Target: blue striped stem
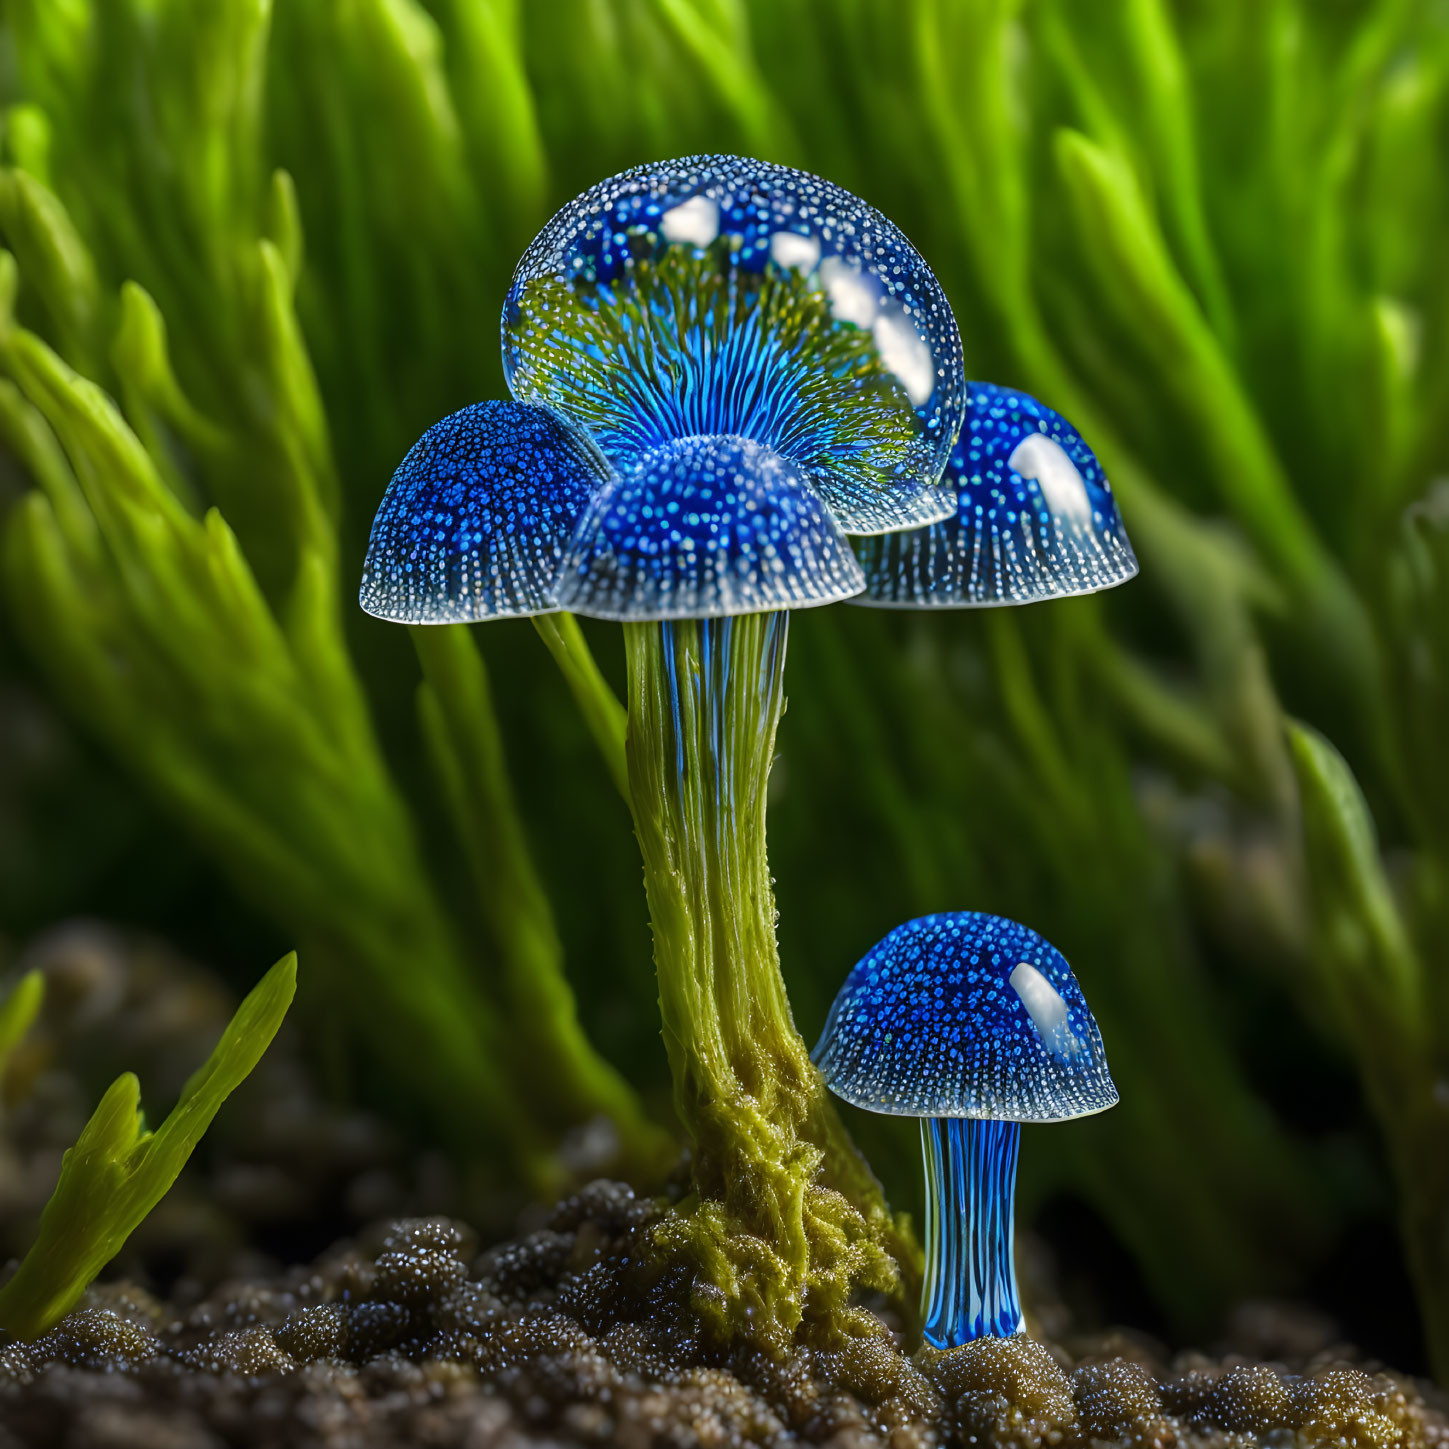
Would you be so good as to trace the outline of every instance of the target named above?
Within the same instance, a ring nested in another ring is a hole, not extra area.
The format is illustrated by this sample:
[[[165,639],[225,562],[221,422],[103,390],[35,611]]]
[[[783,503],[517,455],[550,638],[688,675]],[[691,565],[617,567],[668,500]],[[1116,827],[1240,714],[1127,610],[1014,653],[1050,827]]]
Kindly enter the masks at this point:
[[[740,1094],[769,1103],[769,1112],[799,1111],[800,1118],[775,1124],[791,1131],[817,1109],[822,1090],[792,1019],[777,955],[774,900],[766,855],[767,786],[781,712],[788,613],[776,612],[714,619],[627,624],[630,706],[627,744],[630,793],[645,869],[664,1031],[679,1108],[695,1149],[696,1184],[730,1173],[731,1115],[749,1117]],[[718,1114],[718,1133],[704,1124]]]
[[[688,771],[686,709],[691,706],[702,715],[701,737],[705,743],[704,760],[711,776],[717,827],[735,829],[731,752],[739,748],[732,736],[740,716],[751,717],[731,694],[740,689],[750,705],[759,700],[760,728],[774,730],[768,704],[780,691],[789,618],[787,611],[773,611],[750,617],[748,626],[731,616],[690,621],[663,620],[657,625],[668,682],[678,776],[682,787]],[[693,678],[680,678],[679,655],[691,633],[697,636],[698,674]],[[751,633],[751,641],[737,648],[736,636]],[[753,681],[748,673],[752,664],[756,670]],[[746,670],[740,679],[737,662]]]
[[[1014,1265],[1014,1194],[1020,1138],[1020,1123],[956,1118],[923,1118],[921,1122],[926,1179],[926,1265],[922,1301],[923,1335],[936,1348],[951,1348],[983,1336],[1009,1337],[1023,1329]]]
[[[774,612],[700,621],[633,622],[625,625],[629,688],[626,749],[630,801],[644,866],[663,1028],[679,1116],[690,1137],[692,1182],[704,1210],[681,1217],[684,1251],[696,1256],[702,1282],[711,1286],[711,1320],[752,1336],[772,1324],[793,1332],[808,1300],[819,1301],[817,1274],[860,1277],[879,1272],[880,1251],[901,1252],[874,1176],[850,1143],[793,1021],[777,955],[775,903],[766,852],[766,807],[775,733],[783,709],[788,613]],[[831,1205],[837,1192],[858,1211]],[[762,1251],[774,1267],[759,1271]]]

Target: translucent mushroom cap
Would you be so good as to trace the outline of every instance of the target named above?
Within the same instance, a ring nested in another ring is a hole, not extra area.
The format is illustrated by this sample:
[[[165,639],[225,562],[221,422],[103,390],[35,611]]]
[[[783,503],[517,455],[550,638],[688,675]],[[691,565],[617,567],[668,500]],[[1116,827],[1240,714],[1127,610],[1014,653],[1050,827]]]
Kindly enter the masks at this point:
[[[807,173],[735,157],[699,157],[642,167],[599,184],[560,211],[527,250],[512,281],[502,317],[505,373],[516,400],[467,407],[431,428],[400,464],[375,519],[360,595],[365,610],[412,624],[474,620],[566,608],[609,620],[703,618],[832,602],[860,594],[866,581],[844,535],[918,526],[953,514],[956,496],[938,483],[965,414],[966,390],[954,317],[932,273],[896,227],[856,197]]]
[[[933,274],[899,229],[865,202],[825,180],[785,167],[732,156],[699,156],[641,166],[599,183],[560,211],[531,244],[516,270],[503,311],[504,374],[516,399],[553,407],[585,429],[621,470],[631,455],[700,435],[743,438],[791,460],[846,532],[870,533],[924,524],[953,513],[955,498],[937,486],[963,422],[966,388],[954,316]]]
[[[856,550],[867,576],[867,593],[857,602],[880,607],[964,607],[1015,604],[1097,591],[1131,579],[1138,567],[1106,476],[1091,449],[1067,419],[1026,394],[990,383],[970,383],[967,420],[951,456],[944,481],[957,498],[953,516],[925,528],[857,541]]]
[[[432,426],[406,455],[389,486],[373,523],[359,599],[365,611],[388,620],[417,624],[459,622],[542,613],[557,609],[559,582],[579,516],[613,473],[585,435],[547,408],[487,400],[458,411]]]
[[[746,438],[691,437],[636,454],[621,477],[597,494],[577,528],[558,593],[562,607],[594,617],[623,620],[718,617],[766,610],[795,609],[842,600],[860,593],[865,581],[844,534],[796,464]]]
[[[854,967],[837,996],[813,1056],[832,1092],[856,1106],[880,1113],[920,1117],[963,1117],[1003,1121],[1056,1121],[1094,1113],[1115,1105],[1119,1096],[1108,1071],[1099,1030],[1071,970],[1060,954],[1034,931],[1004,918],[969,912],[926,916],[895,928]]]

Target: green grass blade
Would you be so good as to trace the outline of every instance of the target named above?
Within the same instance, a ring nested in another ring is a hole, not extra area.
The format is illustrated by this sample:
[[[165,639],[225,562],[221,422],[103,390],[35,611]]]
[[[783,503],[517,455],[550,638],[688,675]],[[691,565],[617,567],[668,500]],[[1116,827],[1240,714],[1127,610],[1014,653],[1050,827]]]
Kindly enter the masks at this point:
[[[532,622],[569,688],[613,782],[623,798],[628,799],[627,770],[625,755],[626,714],[624,707],[600,671],[576,618],[568,612],[534,616]]]
[[[25,1340],[37,1337],[68,1313],[83,1292],[168,1191],[228,1095],[251,1073],[274,1037],[292,1001],[296,983],[296,956],[291,954],[275,965],[243,1002],[206,1064],[188,1081],[174,1109],[155,1133],[142,1128],[139,1081],[129,1072],[115,1081],[63,1161],[59,1181],[42,1215],[36,1241],[0,1295],[0,1329]]]
[[[32,970],[22,976],[0,1004],[0,1082],[2,1082],[11,1056],[30,1030],[44,1002],[45,982],[43,972]]]

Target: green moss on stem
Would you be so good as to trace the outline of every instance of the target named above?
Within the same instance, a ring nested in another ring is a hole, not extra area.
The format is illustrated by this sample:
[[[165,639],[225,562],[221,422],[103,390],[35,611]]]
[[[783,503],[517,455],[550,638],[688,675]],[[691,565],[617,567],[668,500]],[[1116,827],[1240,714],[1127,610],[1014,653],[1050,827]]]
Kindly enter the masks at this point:
[[[793,1021],[778,958],[775,905],[766,855],[766,791],[781,716],[787,616],[781,613],[710,622],[626,625],[629,684],[628,765],[631,802],[645,870],[664,1032],[679,1115],[692,1143],[694,1192],[660,1233],[669,1248],[695,1258],[701,1273],[700,1308],[724,1330],[779,1345],[808,1316],[819,1322],[838,1317],[858,1284],[889,1291],[901,1286],[900,1258],[915,1261],[909,1238],[887,1210],[878,1184],[849,1141]]]

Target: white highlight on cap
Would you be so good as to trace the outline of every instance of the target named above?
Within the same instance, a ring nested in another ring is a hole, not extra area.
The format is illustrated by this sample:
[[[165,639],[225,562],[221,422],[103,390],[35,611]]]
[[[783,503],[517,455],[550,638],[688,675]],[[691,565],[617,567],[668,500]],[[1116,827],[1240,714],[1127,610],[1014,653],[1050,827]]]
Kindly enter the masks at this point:
[[[820,276],[828,296],[833,315],[839,320],[863,327],[871,327],[877,311],[877,295],[874,287],[858,267],[832,256],[820,264]]]
[[[934,358],[929,346],[913,326],[909,317],[900,309],[887,310],[883,308],[875,320],[872,333],[882,362],[901,382],[913,407],[922,407],[934,392],[936,377]]]
[[[770,244],[771,257],[780,266],[799,270],[807,273],[814,269],[820,257],[821,245],[817,237],[786,231],[772,233]]]
[[[1085,481],[1070,457],[1058,443],[1041,433],[1035,431],[1018,444],[1008,460],[1008,466],[1025,479],[1035,479],[1052,513],[1078,521],[1090,519],[1092,508]]]
[[[1013,969],[1008,978],[1009,983],[1019,996],[1047,1049],[1061,1058],[1070,1058],[1080,1050],[1081,1044],[1071,1031],[1068,1020],[1068,1009],[1063,998],[1043,975],[1031,963],[1021,962]]]
[[[707,196],[697,195],[662,213],[660,224],[662,234],[671,242],[689,244],[702,248],[713,242],[719,234],[719,204]]]

